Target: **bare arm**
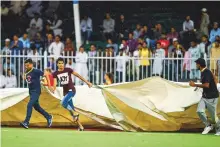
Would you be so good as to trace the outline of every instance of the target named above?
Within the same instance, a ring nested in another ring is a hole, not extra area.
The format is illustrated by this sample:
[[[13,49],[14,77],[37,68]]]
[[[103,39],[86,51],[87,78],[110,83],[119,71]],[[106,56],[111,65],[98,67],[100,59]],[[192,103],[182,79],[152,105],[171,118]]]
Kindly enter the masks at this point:
[[[73,71],[72,74],[77,77],[84,82],[90,87],[92,87],[92,84],[81,76],[81,74],[80,76],[77,72]]]
[[[58,79],[54,78],[54,83],[53,88],[54,92],[56,90],[57,80]]]
[[[50,79],[48,74],[46,74],[44,75],[47,81],[48,86],[50,87],[51,86]]]

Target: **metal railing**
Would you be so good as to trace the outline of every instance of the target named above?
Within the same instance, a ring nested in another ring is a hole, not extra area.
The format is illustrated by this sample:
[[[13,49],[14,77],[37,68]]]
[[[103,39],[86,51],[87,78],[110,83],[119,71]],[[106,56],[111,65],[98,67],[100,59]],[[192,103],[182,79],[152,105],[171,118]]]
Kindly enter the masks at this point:
[[[70,67],[80,74],[85,78],[94,84],[103,84],[105,81],[105,74],[109,72],[113,74],[113,83],[130,82],[140,80],[149,77],[156,76],[160,76],[168,80],[180,82],[182,81],[195,80],[200,80],[200,72],[196,68],[194,61],[197,59],[193,58],[173,58],[158,58],[153,56],[153,58],[149,58],[133,57],[129,55],[125,55],[120,56],[115,53],[108,55],[104,52],[88,52],[85,61],[78,60],[78,55],[73,56],[73,52],[63,52],[61,56],[65,59],[66,67]],[[47,52],[42,53],[44,54],[38,55],[21,55],[20,53],[17,55],[10,54],[6,55],[0,54],[0,75],[5,75],[2,77],[10,77],[13,75],[16,77],[17,81],[16,80],[17,85],[13,87],[27,87],[27,84],[25,80],[23,80],[22,76],[25,71],[24,65],[24,61],[28,58],[32,58],[34,62],[34,67],[43,70],[47,67],[49,67],[54,71],[57,69],[56,60],[58,57],[51,55],[48,56]],[[210,59],[206,59],[208,69],[209,67],[219,80],[220,76],[220,72],[218,67],[220,62],[220,59],[214,58]],[[84,84],[72,77],[76,85]],[[2,84],[4,79],[1,79],[0,87]],[[185,63],[186,66],[185,71],[183,68]]]

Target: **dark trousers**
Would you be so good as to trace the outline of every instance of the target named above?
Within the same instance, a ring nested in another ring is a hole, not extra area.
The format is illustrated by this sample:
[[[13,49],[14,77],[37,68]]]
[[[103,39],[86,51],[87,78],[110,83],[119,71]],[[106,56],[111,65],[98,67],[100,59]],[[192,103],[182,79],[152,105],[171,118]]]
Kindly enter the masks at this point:
[[[29,124],[30,119],[32,114],[32,108],[33,108],[38,112],[44,116],[47,120],[51,117],[39,104],[39,99],[40,93],[34,92],[30,92],[30,98],[29,102],[27,106],[27,110],[26,117],[24,122],[25,122]]]

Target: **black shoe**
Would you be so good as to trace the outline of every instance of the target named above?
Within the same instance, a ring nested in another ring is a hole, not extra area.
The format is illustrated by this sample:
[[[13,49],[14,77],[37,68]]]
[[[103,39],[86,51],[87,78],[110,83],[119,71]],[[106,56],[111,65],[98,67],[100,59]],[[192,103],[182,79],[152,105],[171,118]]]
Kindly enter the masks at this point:
[[[49,129],[52,125],[53,116],[51,114],[51,116],[47,121]]]
[[[20,125],[26,129],[30,128],[28,127],[28,123],[24,122],[21,122]]]

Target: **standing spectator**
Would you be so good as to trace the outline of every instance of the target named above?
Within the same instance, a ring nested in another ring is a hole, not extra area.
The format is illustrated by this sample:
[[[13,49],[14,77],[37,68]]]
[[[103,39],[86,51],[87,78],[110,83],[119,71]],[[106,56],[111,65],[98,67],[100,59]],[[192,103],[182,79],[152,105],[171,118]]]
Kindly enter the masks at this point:
[[[68,37],[67,39],[66,37],[66,40],[64,50],[64,55],[67,56],[75,56],[74,48],[72,40]]]
[[[93,30],[92,25],[92,19],[86,15],[85,15],[82,21],[81,22],[81,28],[82,34],[84,41],[84,43],[90,41],[90,38]]]
[[[44,47],[44,42],[43,38],[42,38],[40,33],[38,33],[37,32],[36,37],[34,41],[34,42],[38,51],[41,55],[43,55]]]
[[[194,29],[194,23],[190,18],[190,16],[186,16],[186,19],[183,23],[183,31],[180,32],[180,36],[182,40],[184,38],[184,34],[188,32],[192,32]]]
[[[31,57],[33,62],[33,64],[35,67],[39,67],[40,66],[40,62],[41,58],[37,57],[40,56],[40,55],[37,48],[35,44],[31,44],[31,49],[27,54],[27,56]]]
[[[211,48],[210,61],[210,69],[211,69],[213,73],[215,73],[217,68],[216,65],[218,64],[216,64],[218,59],[220,58],[220,47],[219,42],[215,42],[215,47],[213,47]]]
[[[81,46],[79,50],[80,51],[76,53],[76,64],[75,68],[76,72],[80,74],[84,79],[88,80],[88,70],[87,66],[88,56],[86,52],[84,51],[84,47]],[[81,83],[81,80],[78,78],[76,78],[75,81],[76,85],[80,85],[84,84],[83,85],[87,83]]]
[[[129,53],[129,47],[125,39],[122,39],[122,41],[119,47],[119,49],[123,49],[123,54],[125,54]]]
[[[200,49],[196,42],[197,41],[192,40],[190,44],[191,44],[191,46],[188,51],[189,51],[191,60],[190,63],[190,79],[196,79],[196,80],[200,79],[200,74],[198,70],[197,69],[195,61],[199,58],[200,58],[201,54]]]
[[[207,35],[203,35],[201,41],[201,42],[199,46],[200,46],[201,58],[204,58],[207,62],[207,58],[210,58],[210,55],[211,43],[208,39],[208,36]]]
[[[175,39],[173,38],[178,38],[179,36],[178,32],[176,32],[176,30],[173,26],[171,29],[171,32],[167,34],[167,40],[169,41]]]
[[[108,43],[106,47],[108,48],[113,47],[114,48],[114,52],[117,53],[118,53],[118,45],[115,43],[113,43],[112,39],[108,39],[107,41]]]
[[[170,43],[167,39],[165,34],[162,34],[160,40],[157,41],[160,42],[161,46],[161,49],[162,47],[165,51],[165,56],[168,57],[168,48],[170,44]]]
[[[41,11],[43,7],[41,5],[42,2],[40,1],[30,1],[30,5],[31,5],[26,11],[27,15],[30,17],[34,17],[34,14],[39,14],[40,16],[41,12]]]
[[[10,69],[11,69],[14,74],[15,68],[15,66],[11,61],[10,57],[7,57],[6,62],[6,64],[5,62],[3,66],[4,72],[5,74],[9,68]]]
[[[52,29],[54,33],[55,37],[57,35],[62,36],[63,35],[62,32],[62,27],[63,21],[59,18],[57,14],[54,14],[53,17],[53,21],[52,22],[49,20],[46,21],[50,24],[50,29]]]
[[[104,36],[106,40],[110,38],[112,39],[113,37],[115,26],[115,20],[111,18],[110,13],[106,13],[106,19],[104,19],[103,24],[104,31],[103,29]]]
[[[28,2],[23,0],[21,1],[11,1],[11,7],[8,9],[11,10],[15,15],[19,14],[17,15],[21,16],[22,12],[25,7],[27,3]]]
[[[49,1],[48,7],[46,11],[45,10],[45,14],[48,18],[49,17],[52,15],[53,15],[54,11],[55,13],[58,8],[60,4],[60,1]]]
[[[31,28],[34,23],[35,25],[37,30],[40,32],[43,30],[43,22],[42,18],[40,18],[39,14],[35,14],[33,19],[30,21],[30,25],[29,25]]]
[[[161,43],[157,42],[156,47],[157,45],[157,48],[154,55],[153,70],[153,74],[157,76],[161,76],[162,75],[163,67],[163,61],[165,57],[165,53],[164,49],[161,48]]]
[[[139,69],[140,73],[140,78],[143,79],[149,77],[150,77],[150,72],[151,74],[150,67],[150,59],[148,58],[151,58],[151,51],[148,47],[147,49],[147,44],[148,43],[144,42],[141,50],[139,51],[140,55],[140,71]]]
[[[46,24],[45,29],[44,35],[46,35],[43,37],[47,37],[50,33],[53,37],[54,36],[54,32],[53,31],[50,27],[50,24]]]
[[[55,38],[55,42],[54,42],[49,46],[48,53],[49,51],[50,55],[54,55],[56,60],[62,53],[64,49],[64,44],[60,41],[60,37],[58,34]]]
[[[119,23],[116,23],[117,31],[118,34],[119,32],[119,39],[121,39],[126,37],[126,33],[128,28],[127,27],[127,21],[126,23],[125,18],[123,14],[121,14],[120,17]]]
[[[45,42],[45,49],[48,51],[49,46],[53,43],[54,39],[53,40],[53,35],[52,34],[48,34]]]
[[[5,88],[16,88],[17,86],[17,80],[15,75],[14,75],[10,69],[8,69],[7,72],[6,80],[6,84]]]
[[[210,22],[209,17],[208,13],[207,15],[207,10],[208,9],[204,8],[200,11],[202,11],[202,16],[200,26],[200,30],[203,34],[208,36],[208,32],[209,34],[208,30],[208,26]]]
[[[191,56],[189,51],[186,51],[184,56],[183,69],[183,75],[184,79],[189,79],[190,77],[190,69],[191,71],[190,64],[190,58]]]
[[[49,67],[52,71],[52,72],[56,71],[56,62],[54,58],[52,56],[52,59],[51,57],[47,63],[47,67]]]
[[[97,57],[96,47],[93,43],[90,47],[89,57],[92,59],[89,59],[89,79],[91,83],[96,84],[98,83],[97,80],[99,74],[98,71],[99,73],[98,69],[98,65],[97,60],[99,60],[92,57]]]
[[[137,40],[133,38],[133,34],[131,33],[129,33],[129,40],[127,42],[129,49],[129,51],[132,55],[133,53],[136,49],[138,45],[138,44]]]
[[[142,48],[142,46],[140,43],[137,48],[133,53],[133,63],[132,63],[134,66],[133,73],[134,71],[134,77],[136,77],[135,81],[136,80],[140,80],[140,52]]]
[[[218,23],[216,22],[214,22],[213,28],[210,33],[210,36],[209,40],[212,44],[215,40],[216,36],[220,36],[220,28],[218,28]]]
[[[71,58],[69,58],[68,61],[65,66],[66,68],[70,68],[74,70],[75,70],[75,64],[73,63],[73,59]],[[72,80],[74,84],[74,75],[73,74],[72,75],[71,74]]]
[[[6,78],[4,74],[3,76],[1,69],[0,71],[0,89],[5,88],[6,84]]]
[[[6,39],[5,40],[5,45],[2,50],[2,53],[5,54],[9,55],[10,53],[10,39],[8,38]]]
[[[24,33],[22,38],[21,36],[19,39],[23,44],[24,51],[25,50],[26,50],[30,48],[30,40],[28,38],[28,34],[26,33]]]
[[[139,23],[138,25],[137,23],[136,28],[133,33],[134,34],[133,37],[134,39],[138,39],[141,35],[142,33],[141,29],[141,25]]]
[[[13,41],[12,41],[10,46],[12,51],[13,56],[15,53],[17,55],[22,54],[23,48],[23,44],[20,40],[19,42],[18,35],[14,35],[13,37]]]
[[[161,24],[159,23],[155,25],[155,29],[153,31],[153,35],[154,33],[153,39],[158,40],[162,37],[161,36],[164,32],[164,31]]]
[[[126,55],[124,57],[123,54],[123,50],[121,49],[120,48],[119,53],[116,57],[116,74],[117,80],[115,80],[119,83],[121,83],[123,80],[123,72],[126,72],[126,62],[128,62],[128,59]]]

